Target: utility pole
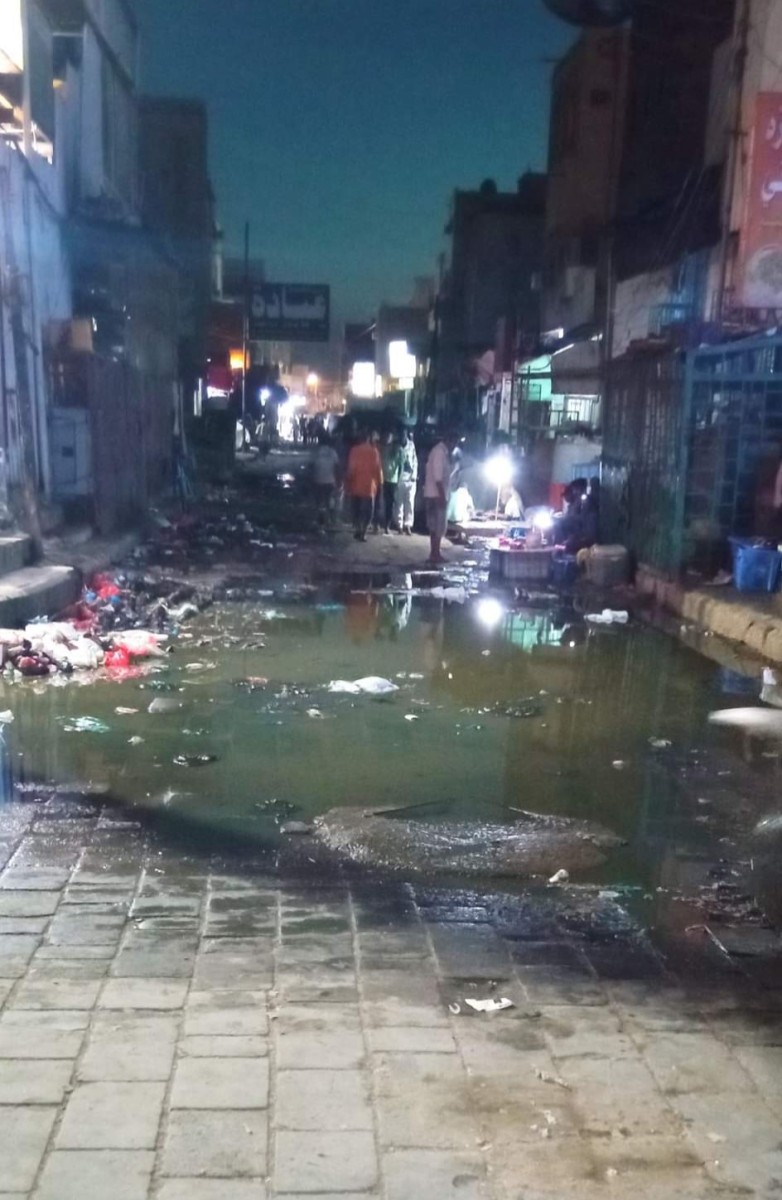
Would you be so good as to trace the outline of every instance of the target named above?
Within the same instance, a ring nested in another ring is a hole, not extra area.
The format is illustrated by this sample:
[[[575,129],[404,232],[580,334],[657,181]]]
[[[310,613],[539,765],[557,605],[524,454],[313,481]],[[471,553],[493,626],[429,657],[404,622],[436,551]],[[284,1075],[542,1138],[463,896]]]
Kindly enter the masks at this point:
[[[250,260],[249,256],[250,240],[250,224],[248,220],[245,224],[244,247],[244,294],[242,336],[242,422],[243,432],[242,439],[243,445],[247,436],[246,429],[247,399],[247,364],[249,337],[250,305]]]
[[[738,173],[741,163],[741,151],[744,134],[743,121],[744,92],[751,26],[752,0],[741,0],[741,7],[734,33],[732,72],[732,99],[728,131],[729,136],[724,195],[725,203],[723,216],[719,266],[719,279],[714,316],[721,329],[724,323],[729,263],[731,254],[731,240],[733,211],[736,197]]]

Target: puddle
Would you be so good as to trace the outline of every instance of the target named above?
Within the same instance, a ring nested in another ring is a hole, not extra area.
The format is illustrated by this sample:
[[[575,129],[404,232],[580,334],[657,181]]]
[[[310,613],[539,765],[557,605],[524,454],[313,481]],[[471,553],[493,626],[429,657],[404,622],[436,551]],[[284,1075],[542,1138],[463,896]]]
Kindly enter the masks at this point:
[[[600,823],[624,840],[601,865],[576,874],[573,880],[615,888],[631,903],[694,886],[728,850],[721,838],[736,836],[736,809],[695,794],[719,781],[727,796],[732,782],[718,770],[747,769],[730,737],[706,724],[709,711],[730,703],[747,703],[745,682],[646,624],[590,630],[570,608],[543,605],[507,607],[507,598],[472,595],[469,574],[458,582],[466,595],[456,603],[426,596],[427,577],[283,584],[245,579],[215,606],[190,622],[174,653],[149,675],[125,681],[0,683],[0,709],[11,708],[16,720],[5,732],[7,760],[28,779],[99,782],[123,803],[178,818],[211,844],[275,845],[285,821],[303,822],[341,805],[406,810],[410,805],[454,821],[496,822],[498,813],[521,809]],[[328,692],[329,681],[387,677],[400,689],[383,699]],[[751,770],[770,775],[776,761],[761,759]],[[757,811],[746,813],[747,828],[767,810],[758,799]]]

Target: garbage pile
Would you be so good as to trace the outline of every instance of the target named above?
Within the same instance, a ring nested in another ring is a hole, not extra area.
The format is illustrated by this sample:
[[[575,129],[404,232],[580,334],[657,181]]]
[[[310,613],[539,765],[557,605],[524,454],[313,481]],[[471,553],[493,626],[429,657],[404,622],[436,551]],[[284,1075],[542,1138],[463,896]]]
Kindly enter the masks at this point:
[[[142,661],[163,656],[167,652],[166,643],[177,634],[181,622],[196,614],[211,601],[211,596],[197,593],[194,588],[174,582],[146,577],[131,579],[123,575],[113,576],[98,574],[86,585],[79,600],[52,620],[40,617],[22,629],[0,629],[0,668],[12,677],[43,677],[104,669],[114,673],[136,670]]]

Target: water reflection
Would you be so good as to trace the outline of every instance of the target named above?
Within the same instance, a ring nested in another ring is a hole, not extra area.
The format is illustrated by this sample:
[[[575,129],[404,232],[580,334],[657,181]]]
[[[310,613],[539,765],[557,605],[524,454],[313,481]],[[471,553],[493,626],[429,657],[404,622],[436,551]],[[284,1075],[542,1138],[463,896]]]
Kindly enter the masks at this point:
[[[217,845],[222,834],[262,842],[275,838],[279,811],[306,817],[340,804],[438,805],[465,818],[496,815],[498,808],[520,808],[591,819],[617,831],[628,843],[594,878],[637,888],[641,894],[688,875],[683,863],[717,857],[724,824],[683,803],[680,763],[694,748],[718,744],[719,734],[707,726],[707,713],[724,701],[724,678],[712,664],[648,627],[588,630],[572,610],[518,605],[499,593],[450,604],[419,593],[423,580],[407,577],[393,583],[379,577],[344,587],[327,582],[276,591],[273,599],[219,604],[190,624],[174,655],[140,679],[101,678],[87,685],[42,683],[0,684],[0,705],[16,713],[2,761],[23,749],[27,772],[43,779],[87,780],[108,785],[115,795],[136,806],[165,810],[210,831]],[[391,678],[401,689],[390,702],[328,693],[328,681],[369,675]],[[161,712],[147,711],[161,688],[181,707]],[[109,726],[107,733],[79,732],[78,718],[89,716]],[[651,749],[651,738],[672,741],[671,754]]]

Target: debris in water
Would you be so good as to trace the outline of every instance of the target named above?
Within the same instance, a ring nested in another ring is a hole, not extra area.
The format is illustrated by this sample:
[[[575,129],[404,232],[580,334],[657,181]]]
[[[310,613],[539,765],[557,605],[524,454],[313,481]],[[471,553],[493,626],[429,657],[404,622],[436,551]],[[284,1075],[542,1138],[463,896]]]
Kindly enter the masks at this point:
[[[321,720],[325,719],[324,715],[322,711],[316,708],[311,708],[306,710],[306,716],[312,719],[316,719]]]
[[[568,882],[570,877],[569,872],[564,869],[560,869],[548,879],[549,884],[558,884]]]
[[[370,676],[354,681],[336,680],[329,683],[328,691],[332,693],[341,693],[357,695],[362,694],[377,696],[387,696],[399,691],[399,687],[386,678]]]
[[[604,609],[601,613],[591,614],[586,614],[585,620],[593,624],[606,625],[619,624],[623,625],[627,624],[629,620],[629,613],[626,611],[617,611],[608,609]]]
[[[613,760],[612,765],[613,769],[620,771],[625,769],[627,763],[623,760]]]
[[[61,718],[59,719],[65,732],[87,732],[103,734],[109,732],[109,725],[102,721],[94,717],[88,716],[73,718]]]
[[[404,719],[409,722],[416,721],[420,719],[418,715],[414,714],[405,714]]]
[[[128,744],[134,746],[144,744],[145,739],[141,737],[136,735],[128,739]]]
[[[189,767],[206,766],[218,761],[217,755],[209,754],[202,754],[200,755],[178,755],[173,760],[174,765]]]
[[[151,714],[157,714],[170,713],[178,710],[182,708],[182,702],[173,698],[157,697],[149,704],[147,711]]]
[[[12,723],[15,719],[12,710],[6,710],[1,712],[0,713],[0,724],[5,724]]]
[[[130,707],[117,706],[114,711],[118,715],[135,715],[140,711],[136,708]]]
[[[672,741],[664,738],[650,738],[649,741],[650,746],[654,749],[664,749],[672,747]]]
[[[290,821],[283,823],[280,827],[281,833],[289,835],[308,835],[314,833],[314,826],[308,823],[299,821]]]
[[[707,1135],[708,1140],[714,1144],[724,1144],[727,1140],[725,1136],[718,1134],[714,1132],[708,1132]]]

